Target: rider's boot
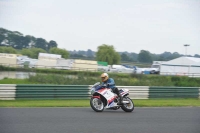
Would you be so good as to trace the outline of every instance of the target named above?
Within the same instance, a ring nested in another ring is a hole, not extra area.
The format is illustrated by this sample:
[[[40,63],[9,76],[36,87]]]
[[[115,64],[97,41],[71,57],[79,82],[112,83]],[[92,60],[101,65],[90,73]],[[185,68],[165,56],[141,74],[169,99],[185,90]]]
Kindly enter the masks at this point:
[[[119,93],[118,98],[119,96],[119,100],[117,104],[120,105],[122,105],[122,100],[123,98]]]

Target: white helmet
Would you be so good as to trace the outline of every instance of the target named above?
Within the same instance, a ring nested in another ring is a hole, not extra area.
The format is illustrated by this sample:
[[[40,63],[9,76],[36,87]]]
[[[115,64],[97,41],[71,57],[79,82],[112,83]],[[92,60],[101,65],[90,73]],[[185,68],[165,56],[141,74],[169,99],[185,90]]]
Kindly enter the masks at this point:
[[[109,76],[107,73],[102,73],[101,76],[102,82],[104,82],[108,80]]]

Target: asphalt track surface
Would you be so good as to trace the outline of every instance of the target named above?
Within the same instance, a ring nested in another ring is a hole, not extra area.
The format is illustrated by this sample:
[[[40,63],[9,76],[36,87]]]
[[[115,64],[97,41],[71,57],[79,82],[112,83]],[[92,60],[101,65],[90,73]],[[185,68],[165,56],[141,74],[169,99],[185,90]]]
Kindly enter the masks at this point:
[[[137,108],[131,113],[126,113],[120,109],[116,111],[112,110],[105,110],[101,113],[96,113],[90,108],[0,108],[0,133],[200,133],[200,107],[179,107],[177,108],[167,107],[165,108]]]

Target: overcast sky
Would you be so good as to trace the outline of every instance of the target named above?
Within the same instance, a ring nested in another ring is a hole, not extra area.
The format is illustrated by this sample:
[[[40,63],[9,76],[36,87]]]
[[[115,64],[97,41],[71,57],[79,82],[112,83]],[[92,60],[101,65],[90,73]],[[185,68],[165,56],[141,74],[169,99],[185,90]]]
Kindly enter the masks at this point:
[[[178,52],[181,54],[185,54],[185,49],[184,44],[191,44],[187,49],[187,53],[192,55],[196,54],[200,54],[200,0],[0,0],[0,27],[13,31],[18,31],[26,35],[30,35],[43,38],[48,41],[53,40],[57,42],[59,48],[64,48],[68,50],[85,50],[90,49],[97,52],[97,46],[104,44],[113,45],[117,51],[121,52],[124,51],[139,53],[141,49],[151,51],[149,52],[159,54],[166,51],[171,52]]]

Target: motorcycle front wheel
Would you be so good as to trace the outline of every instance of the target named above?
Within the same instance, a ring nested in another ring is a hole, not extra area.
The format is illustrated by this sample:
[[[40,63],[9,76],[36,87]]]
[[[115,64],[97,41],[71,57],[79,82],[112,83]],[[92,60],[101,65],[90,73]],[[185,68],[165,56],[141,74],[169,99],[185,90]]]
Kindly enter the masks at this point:
[[[97,112],[102,112],[104,109],[104,105],[102,101],[100,100],[102,99],[96,98],[91,98],[90,101],[90,105],[93,110]]]
[[[132,100],[128,97],[124,97],[123,100],[124,101],[128,101],[130,102],[126,104],[126,103],[121,106],[122,110],[124,110],[126,112],[132,112],[134,109],[134,104]]]

